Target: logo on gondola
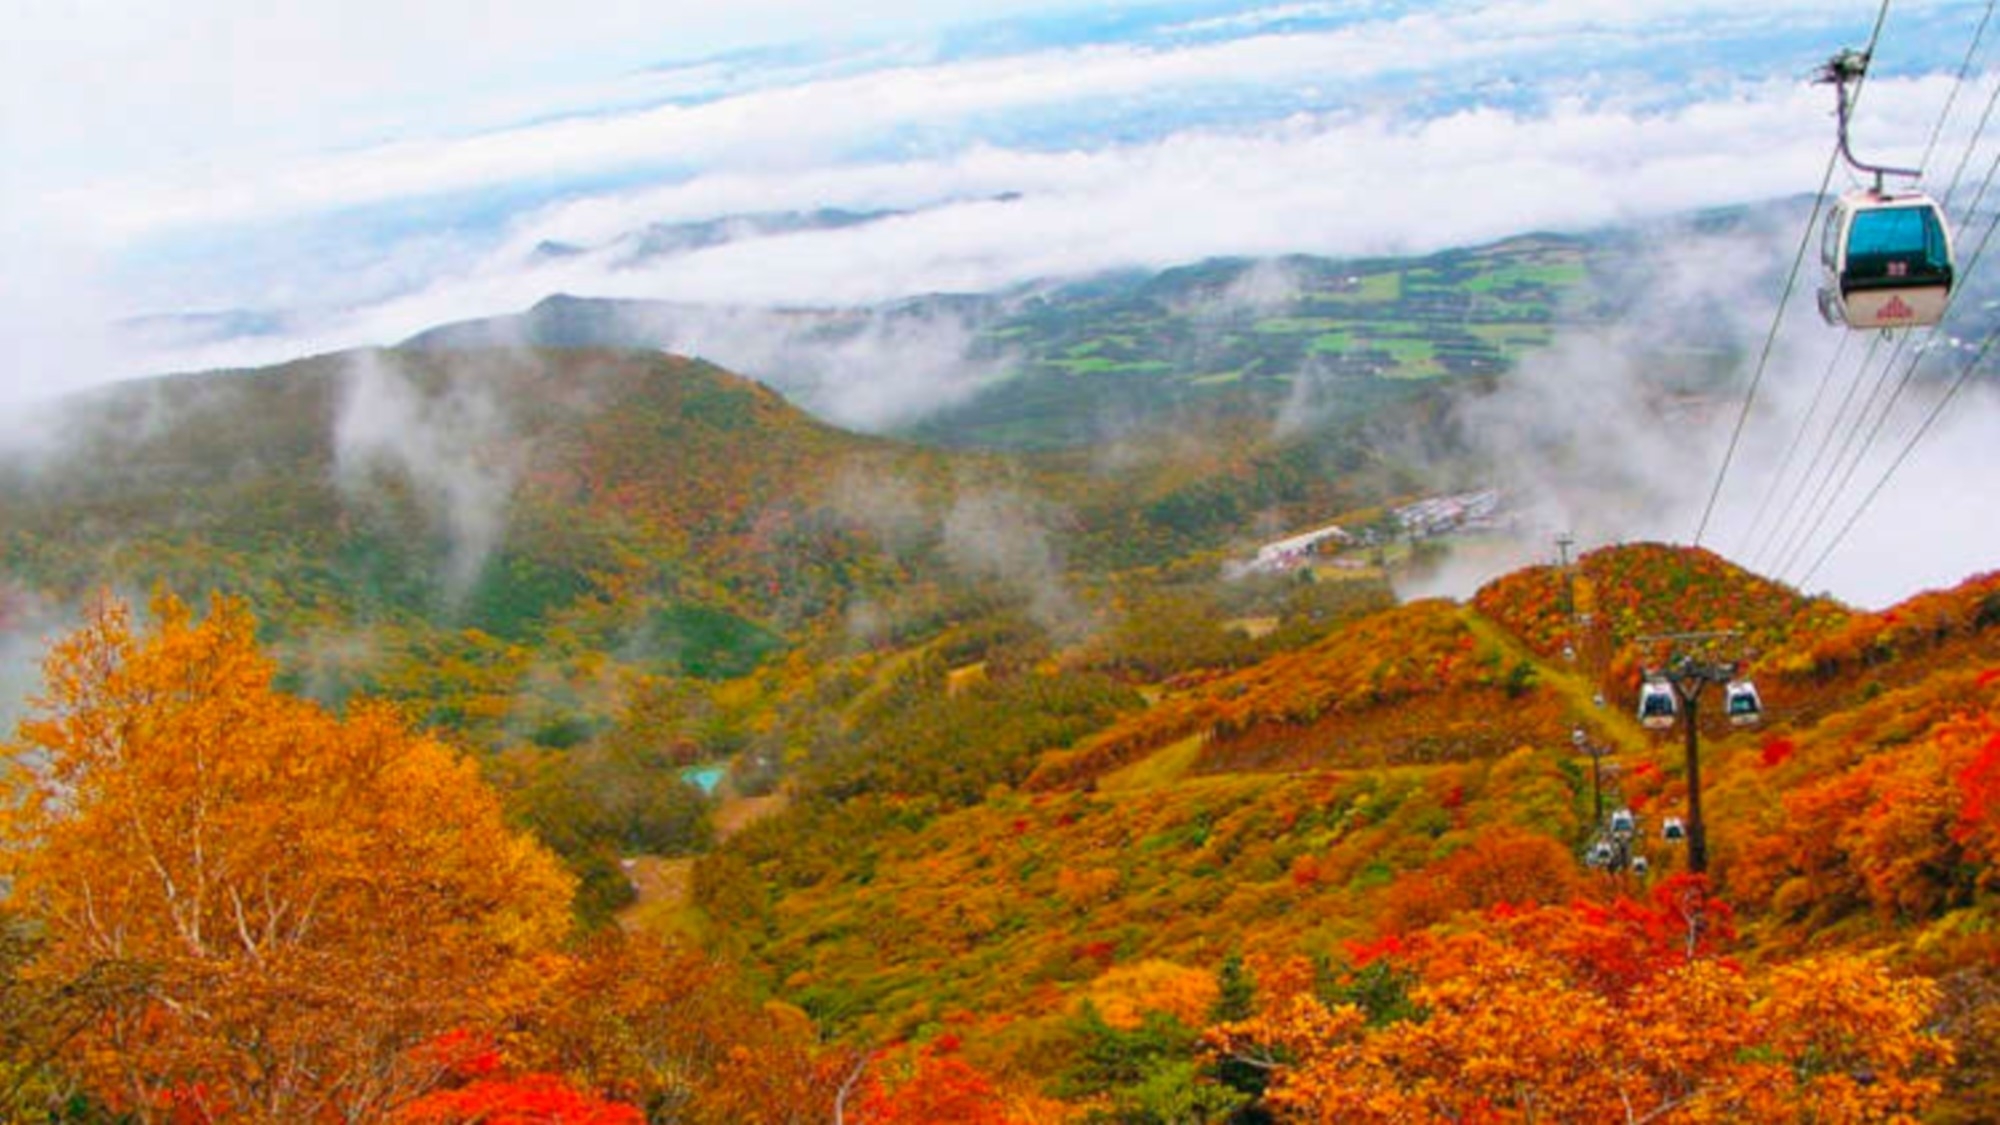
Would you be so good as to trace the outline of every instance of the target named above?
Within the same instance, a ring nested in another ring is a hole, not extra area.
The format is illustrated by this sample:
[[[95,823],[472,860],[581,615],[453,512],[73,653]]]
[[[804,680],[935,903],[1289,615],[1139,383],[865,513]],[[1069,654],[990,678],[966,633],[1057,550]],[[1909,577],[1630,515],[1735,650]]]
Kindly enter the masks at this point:
[[[1877,315],[1878,319],[1885,320],[1904,320],[1913,318],[1915,314],[1913,309],[1903,301],[1899,295],[1892,295],[1888,301],[1879,308]]]

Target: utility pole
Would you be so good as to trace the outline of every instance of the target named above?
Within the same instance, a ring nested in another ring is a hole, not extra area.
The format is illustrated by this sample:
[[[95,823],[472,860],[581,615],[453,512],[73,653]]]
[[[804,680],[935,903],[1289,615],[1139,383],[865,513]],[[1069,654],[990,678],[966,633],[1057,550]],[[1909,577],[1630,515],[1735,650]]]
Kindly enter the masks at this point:
[[[1683,724],[1687,798],[1686,825],[1689,872],[1704,875],[1707,864],[1705,824],[1702,816],[1699,747],[1699,704],[1702,690],[1711,684],[1726,685],[1735,675],[1737,666],[1734,662],[1703,659],[1679,650],[1681,644],[1707,644],[1735,637],[1734,632],[1679,634],[1645,638],[1640,641],[1665,641],[1673,643],[1676,648],[1661,671],[1647,673],[1648,679],[1663,678],[1672,686],[1679,708],[1679,719]]]
[[[1604,818],[1602,787],[1602,759],[1611,752],[1611,747],[1589,741],[1583,728],[1577,726],[1572,733],[1572,744],[1592,760],[1594,822],[1602,825]]]
[[[1555,541],[1559,552],[1559,564],[1562,573],[1563,591],[1561,609],[1565,619],[1568,638],[1564,646],[1563,654],[1566,661],[1574,663],[1583,641],[1580,631],[1576,609],[1575,590],[1575,575],[1570,563],[1570,550],[1575,541],[1568,531],[1559,533]]]
[[[1559,565],[1563,573],[1564,587],[1563,612],[1570,617],[1573,631],[1575,609],[1573,573],[1570,568],[1569,552],[1575,541],[1568,531],[1564,531],[1558,535],[1555,541],[1559,552]]]

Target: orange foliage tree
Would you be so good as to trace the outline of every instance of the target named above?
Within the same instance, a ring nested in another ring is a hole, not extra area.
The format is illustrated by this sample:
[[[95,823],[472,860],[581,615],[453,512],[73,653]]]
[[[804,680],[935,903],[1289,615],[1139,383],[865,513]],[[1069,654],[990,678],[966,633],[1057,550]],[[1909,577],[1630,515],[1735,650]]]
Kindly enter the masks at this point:
[[[409,728],[385,707],[359,705],[344,720],[272,688],[273,665],[256,647],[250,615],[239,602],[217,598],[204,621],[171,596],[158,596],[149,633],[136,630],[128,607],[108,600],[48,657],[44,691],[7,752],[12,790],[2,861],[20,907],[45,929],[46,945],[29,971],[65,980],[104,965],[141,965],[146,984],[76,1039],[67,1062],[100,1099],[137,1119],[315,1122],[379,1117],[438,1079],[438,1063],[408,1049],[451,1028],[496,1025],[526,998],[535,960],[566,934],[571,882],[545,850],[503,824],[499,803],[464,757]]]
[[[532,1074],[515,1077],[482,1079],[463,1087],[431,1093],[404,1107],[395,1117],[396,1125],[644,1125],[645,1117],[637,1107],[582,1093],[551,1074]]]
[[[1430,865],[1402,876],[1391,885],[1385,896],[1386,926],[1392,930],[1416,930],[1442,921],[1460,910],[1482,910],[1502,905],[1557,901],[1574,894],[1580,884],[1577,864],[1567,848],[1551,838],[1509,826],[1502,826],[1477,834],[1466,846]]]
[[[730,965],[692,948],[614,929],[595,934],[549,970],[547,985],[527,1033],[514,1044],[515,1054],[529,1067],[563,1075],[586,1088],[612,1091],[644,1109],[649,1118],[700,1125],[752,1120],[825,1121],[852,1053],[822,1046],[809,1018],[795,1008],[756,1002]]]
[[[1086,1000],[1095,1005],[1106,1025],[1128,1031],[1141,1027],[1148,1013],[1162,1013],[1173,1017],[1189,1028],[1199,1027],[1220,996],[1216,974],[1158,958],[1148,958],[1132,964],[1114,967],[1093,980],[1086,991]]]
[[[1698,914],[1663,899],[1658,903],[1498,912],[1484,926],[1451,935],[1393,939],[1378,950],[1416,978],[1406,997],[1416,1018],[1386,1018],[1318,991],[1298,974],[1275,974],[1257,1014],[1212,1028],[1205,1039],[1211,1053],[1268,1072],[1265,1105],[1283,1120],[1328,1122],[1455,1121],[1903,1121],[1937,1098],[1951,1046],[1926,1028],[1938,990],[1924,978],[1897,979],[1863,958],[1834,954],[1758,976],[1704,954],[1704,933],[1726,927],[1727,915],[1708,902]],[[1603,953],[1623,967],[1613,972],[1591,961]]]
[[[1832,917],[1865,904],[1884,917],[1923,918],[1965,903],[1994,884],[1993,865],[2000,852],[2000,738],[2000,718],[1989,712],[1949,716],[1908,743],[1891,747],[1783,793],[1784,818],[1769,832],[1750,839],[1732,871],[1732,883],[1745,898],[1767,899],[1775,910],[1802,918]]]
[[[872,1067],[862,1081],[851,1117],[859,1125],[931,1125],[948,1121],[960,1125],[1010,1125],[1015,1119],[1009,1114],[1006,1102],[990,1077],[956,1053],[957,1040],[946,1036],[917,1050],[894,1077],[882,1074],[883,1067]]]

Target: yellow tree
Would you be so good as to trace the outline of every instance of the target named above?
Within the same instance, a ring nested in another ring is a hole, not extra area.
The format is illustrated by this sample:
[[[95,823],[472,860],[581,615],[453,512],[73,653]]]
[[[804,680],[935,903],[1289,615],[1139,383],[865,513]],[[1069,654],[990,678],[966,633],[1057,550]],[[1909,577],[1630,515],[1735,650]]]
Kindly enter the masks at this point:
[[[1887,1122],[1912,1120],[1940,1094],[1939,1072],[1951,1061],[1951,1045],[1927,1028],[1937,989],[1919,978],[1897,979],[1859,957],[1831,956],[1751,977],[1721,962],[1701,957],[1647,976],[1614,999],[1562,959],[1510,943],[1506,929],[1497,935],[1476,931],[1409,943],[1418,982],[1409,997],[1424,1016],[1370,1025],[1361,1009],[1294,989],[1247,1020],[1218,1025],[1206,1035],[1212,1053],[1268,1071],[1265,1106],[1284,1121],[1337,1122],[1479,1121],[1776,1122]]]
[[[1928,1029],[1940,996],[1936,983],[1921,977],[1894,977],[1878,964],[1859,956],[1829,954],[1777,968],[1755,1013],[1785,1069],[1780,1089],[1788,1111],[1796,1120],[1841,1125],[1845,1123],[1912,1120],[1942,1092],[1941,1072],[1953,1062],[1953,1044]]]
[[[101,1098],[134,1118],[298,1122],[371,1119],[433,1083],[439,1060],[408,1048],[448,1030],[495,1023],[527,995],[534,959],[564,936],[571,882],[545,850],[504,826],[499,805],[470,762],[379,706],[359,705],[344,719],[277,691],[243,604],[219,597],[204,620],[167,595],[154,599],[151,631],[136,631],[129,608],[109,600],[49,655],[43,692],[6,753],[13,790],[3,861],[19,906],[43,926],[47,944],[31,970],[63,980],[111,963],[138,967],[147,985],[78,1038],[67,1062]]]
[[[793,1007],[757,1001],[732,967],[703,953],[649,936],[614,929],[595,934],[553,969],[528,1033],[514,1046],[530,1066],[560,1073],[581,1088],[612,1090],[646,1109],[651,1119],[687,1123],[827,1120],[842,1077],[854,1064],[850,1053],[823,1046],[808,1016]]]

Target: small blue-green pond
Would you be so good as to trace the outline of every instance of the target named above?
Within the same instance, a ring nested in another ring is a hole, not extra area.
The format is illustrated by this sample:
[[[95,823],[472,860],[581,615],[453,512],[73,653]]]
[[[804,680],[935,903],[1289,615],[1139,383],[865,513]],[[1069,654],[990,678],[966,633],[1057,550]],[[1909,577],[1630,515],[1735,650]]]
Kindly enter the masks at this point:
[[[702,789],[705,794],[713,795],[724,776],[726,770],[721,766],[697,766],[684,769],[681,775],[685,781]]]

